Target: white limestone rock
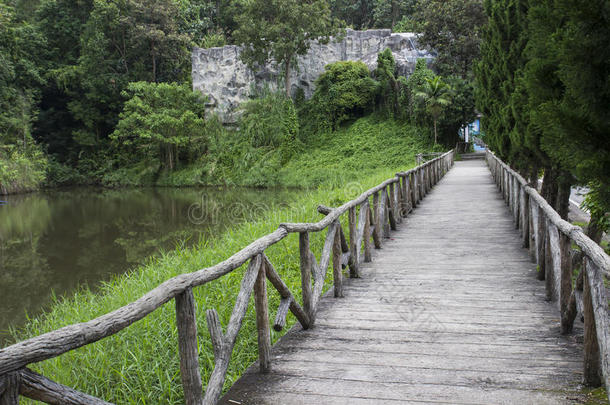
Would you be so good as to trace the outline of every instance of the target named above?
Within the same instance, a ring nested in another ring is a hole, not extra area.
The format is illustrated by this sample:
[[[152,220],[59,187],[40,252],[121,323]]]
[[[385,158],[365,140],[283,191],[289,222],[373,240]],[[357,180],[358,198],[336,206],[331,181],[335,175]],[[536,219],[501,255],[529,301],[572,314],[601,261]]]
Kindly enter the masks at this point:
[[[307,98],[313,94],[315,80],[323,72],[326,65],[333,62],[350,60],[363,62],[372,70],[376,69],[378,53],[388,48],[393,52],[399,75],[409,76],[414,70],[417,59],[423,58],[430,62],[434,57],[434,53],[418,47],[416,33],[392,33],[387,29],[360,31],[348,29],[343,39],[339,42],[333,41],[327,44],[313,43],[308,53],[298,58],[298,68],[291,74],[291,91],[293,95],[298,88],[302,88]],[[228,46],[205,49],[195,48],[192,53],[192,78],[194,90],[199,90],[209,98],[208,104],[219,114],[226,123],[236,122],[235,112],[240,104],[248,99],[253,89],[266,84],[276,89],[278,80],[278,69],[271,64],[255,74],[241,60],[239,56],[240,50],[239,46],[229,45]]]

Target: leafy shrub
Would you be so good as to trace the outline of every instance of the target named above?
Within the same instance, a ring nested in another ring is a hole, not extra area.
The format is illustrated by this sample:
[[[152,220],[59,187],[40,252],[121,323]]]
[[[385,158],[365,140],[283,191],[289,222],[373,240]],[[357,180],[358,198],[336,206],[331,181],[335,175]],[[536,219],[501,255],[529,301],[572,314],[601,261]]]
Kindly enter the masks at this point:
[[[258,97],[243,104],[242,108],[243,114],[240,121],[240,127],[242,143],[241,147],[243,151],[244,163],[250,165],[255,161],[259,161],[261,157],[271,151],[278,151],[280,155],[280,164],[286,163],[299,147],[298,137],[299,125],[295,107],[291,99],[280,91],[274,92],[264,88]]]
[[[86,184],[88,179],[75,168],[61,163],[54,157],[50,156],[47,169],[46,185],[52,187],[79,184]]]
[[[274,92],[265,88],[257,98],[248,101],[241,106],[243,113],[240,122],[240,127],[242,132],[248,140],[252,147],[272,147],[276,148],[282,145],[292,141],[296,138],[299,128],[295,107],[291,99],[287,98],[283,92]]]
[[[404,15],[400,21],[396,23],[392,29],[393,32],[403,33],[406,32],[412,32],[419,33],[423,32],[424,24],[412,16],[408,15]]]
[[[204,35],[201,41],[200,45],[202,48],[206,48],[221,47],[227,45],[227,41],[225,35],[221,33],[216,33],[212,32]]]
[[[373,104],[378,87],[377,83],[370,77],[369,69],[363,62],[345,61],[341,61],[326,65],[325,72],[321,74],[315,83],[316,88],[314,94],[308,104],[310,113],[319,120],[319,127],[329,126],[335,128],[342,123],[351,119],[359,117],[372,110]]]
[[[35,190],[41,185],[45,178],[45,173],[47,165],[47,159],[43,152],[35,145],[31,146],[24,152],[14,145],[5,145],[0,148],[0,194],[7,194]]]

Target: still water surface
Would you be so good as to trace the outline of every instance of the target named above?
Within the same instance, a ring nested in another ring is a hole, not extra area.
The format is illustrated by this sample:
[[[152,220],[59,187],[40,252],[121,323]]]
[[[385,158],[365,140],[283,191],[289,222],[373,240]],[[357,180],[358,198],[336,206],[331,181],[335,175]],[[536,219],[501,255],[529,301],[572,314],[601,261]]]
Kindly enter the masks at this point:
[[[254,218],[271,207],[285,204],[296,193],[284,190],[227,189],[214,188],[105,190],[94,188],[73,189],[0,197],[0,347],[7,342],[9,325],[18,327],[26,321],[26,317],[38,314],[51,303],[53,294],[59,296],[67,294],[85,284],[94,288],[100,281],[107,280],[114,274],[120,274],[143,262],[147,257],[183,244],[188,246],[198,242],[200,238],[209,238],[242,221]]]

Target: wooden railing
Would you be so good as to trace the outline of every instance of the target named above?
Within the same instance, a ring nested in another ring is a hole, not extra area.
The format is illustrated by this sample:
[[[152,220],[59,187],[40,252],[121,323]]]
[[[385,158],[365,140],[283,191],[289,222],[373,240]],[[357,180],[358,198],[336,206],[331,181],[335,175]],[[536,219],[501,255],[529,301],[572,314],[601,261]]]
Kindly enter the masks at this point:
[[[610,276],[610,258],[601,247],[585,235],[579,226],[575,226],[564,220],[560,216],[533,187],[529,186],[525,179],[498,158],[487,149],[486,158],[492,174],[513,216],[516,228],[520,229],[524,247],[529,249],[531,256],[538,266],[537,278],[545,281],[547,299],[557,301],[560,312],[561,334],[571,333],[577,313],[582,313],[584,320],[584,384],[590,386],[600,386],[604,384],[610,401],[610,314],[604,279]],[[580,272],[573,287],[573,245],[577,246],[582,253],[582,262]]]
[[[175,299],[181,376],[186,404],[215,404],[220,397],[234,345],[248,306],[250,296],[254,294],[258,340],[258,352],[261,373],[269,372],[271,343],[266,279],[278,291],[281,297],[273,327],[279,331],[285,326],[287,313],[291,311],[305,330],[313,326],[328,267],[332,258],[334,297],[342,296],[342,266],[349,266],[350,277],[358,277],[361,261],[371,261],[371,238],[375,248],[380,248],[383,240],[420,201],[453,165],[453,150],[408,171],[402,172],[337,208],[318,207],[326,217],[316,223],[284,223],[275,231],[255,241],[223,262],[195,272],[179,275],[164,282],[137,300],[109,313],[87,322],[71,325],[15,344],[0,350],[0,405],[18,404],[20,395],[52,404],[108,404],[106,402],[53,381],[26,368],[30,364],[49,359],[115,334],[159,308],[170,300]],[[214,351],[215,365],[203,396],[198,356],[196,313],[193,289],[229,273],[249,261],[228,325],[224,334],[215,309],[206,310],[206,319]],[[264,251],[291,233],[299,233],[299,240],[302,300],[301,307],[266,255]],[[310,249],[309,234],[327,230],[319,264]],[[342,228],[339,217],[348,212],[349,241]]]

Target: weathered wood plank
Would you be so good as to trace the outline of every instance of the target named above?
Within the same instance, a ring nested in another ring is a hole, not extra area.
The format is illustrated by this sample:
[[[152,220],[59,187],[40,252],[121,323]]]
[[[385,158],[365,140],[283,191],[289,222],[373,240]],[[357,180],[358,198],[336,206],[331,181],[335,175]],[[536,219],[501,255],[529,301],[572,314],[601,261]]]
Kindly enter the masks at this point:
[[[416,177],[414,173],[411,173],[408,178],[409,178],[409,186],[411,193],[411,204],[412,208],[416,208],[418,201],[417,194],[417,190]]]
[[[48,359],[112,335],[146,316],[188,288],[204,284],[220,277],[232,271],[245,263],[252,257],[263,252],[268,247],[283,239],[288,234],[285,229],[281,228],[276,231],[257,240],[226,260],[209,268],[190,273],[182,274],[164,282],[137,300],[125,306],[87,322],[71,325],[53,331],[15,344],[0,350],[0,375],[22,368],[28,364]]]
[[[336,233],[339,227],[339,223],[340,222],[336,221],[330,225],[328,229],[320,259],[320,264],[318,268],[318,274],[316,275],[315,282],[322,285],[326,276],[327,269],[329,265]],[[314,290],[321,292],[322,287],[314,287]]]
[[[367,200],[367,204],[365,214],[366,218],[365,219],[365,224],[363,232],[364,246],[364,262],[367,263],[372,261],[372,252],[371,239],[372,235],[371,228],[372,215],[370,206]]]
[[[544,213],[540,212],[540,207],[538,207],[538,221],[536,241],[537,251],[537,256],[538,272],[537,276],[538,280],[545,280],[546,274],[546,239],[547,235],[546,231],[547,227],[546,224],[547,220]]]
[[[215,360],[218,361],[223,352],[224,336],[217,311],[214,309],[210,309],[206,311],[206,320],[208,329],[210,334],[214,355]]]
[[[528,185],[525,179],[507,166],[488,151],[489,157],[498,161],[500,166],[511,176],[514,176],[524,188],[526,192],[544,214],[558,229],[562,233],[569,236],[571,240],[575,243],[582,249],[584,253],[606,276],[610,276],[610,258],[599,245],[586,236],[580,227],[571,224],[564,220],[560,216],[537,191],[536,189]]]
[[[583,305],[584,327],[584,372],[583,381],[585,385],[595,387],[601,386],[602,380],[602,370],[600,360],[600,351],[596,327],[594,305],[592,302],[591,287],[589,280],[589,273],[586,268],[590,266],[586,259],[583,270],[584,280]]]
[[[523,248],[529,248],[530,232],[529,228],[530,226],[530,220],[529,216],[530,214],[529,203],[529,199],[523,188],[521,188],[520,195],[520,209],[521,217],[520,221],[521,225],[522,245]]]
[[[186,405],[201,405],[202,401],[202,384],[199,366],[198,355],[196,312],[196,306],[192,289],[188,288],[182,293],[177,295],[175,299],[176,311],[176,323],[178,334],[178,342],[180,361],[180,372],[184,395],[184,400]]]
[[[20,394],[28,398],[43,402],[50,404],[65,405],[112,405],[110,403],[55,382],[39,374],[28,369],[24,369],[19,372],[20,376]]]
[[[299,237],[300,263],[301,277],[301,285],[303,308],[310,320],[310,327],[315,323],[315,317],[313,305],[313,296],[311,279],[312,275],[312,269],[311,254],[309,240],[309,234],[306,232],[300,232]]]
[[[19,399],[21,380],[20,372],[11,372],[0,377],[3,381],[2,385],[3,387],[2,393],[0,395],[0,405],[19,405]]]
[[[390,194],[389,196],[387,191],[388,190],[384,191],[385,195],[385,200],[387,204],[387,210],[390,228],[390,230],[396,231],[397,227],[397,219],[395,215],[396,209],[395,210],[394,199],[394,195]],[[389,237],[389,232],[384,236]],[[392,189],[392,187],[389,188]]]
[[[215,360],[215,365],[207,384],[203,401],[203,405],[212,405],[216,403],[221,394],[232,351],[239,331],[248,307],[249,300],[253,290],[255,282],[258,276],[260,267],[262,264],[262,255],[258,254],[250,262],[246,271],[242,279],[240,290],[236,299],[232,313],[223,338],[222,349]]]
[[[372,263],[361,265],[361,279],[345,279],[343,300],[322,299],[318,308],[317,327],[304,332],[297,328],[283,337],[272,351],[280,360],[269,378],[248,372],[223,399],[225,405],[231,399],[244,403],[269,404],[306,402],[313,395],[324,404],[356,403],[355,394],[367,399],[362,403],[382,403],[390,399],[396,402],[420,402],[473,403],[563,403],[568,392],[576,391],[582,373],[581,346],[572,338],[559,335],[559,318],[556,306],[545,301],[544,285],[532,279],[535,269],[522,248],[520,235],[514,232],[512,216],[496,192],[492,179],[478,161],[460,162],[410,217],[407,224],[392,234]],[[242,387],[245,396],[233,396]]]
[[[342,268],[341,247],[340,236],[338,232],[335,234],[335,238],[333,246],[333,275],[334,297],[339,298],[343,297],[343,281]]]
[[[545,223],[546,234],[545,239],[545,253],[544,257],[545,277],[546,294],[547,300],[551,301],[555,300],[557,296],[555,286],[555,270],[553,257],[552,244],[553,234],[552,236],[553,226],[548,219]],[[555,236],[558,238],[558,235]]]
[[[538,210],[534,203],[532,203],[528,195],[529,206],[530,210],[529,221],[529,250],[530,258],[535,262],[537,262],[537,254],[538,254],[536,242],[537,228],[538,221],[537,220],[537,214]]]
[[[610,316],[608,304],[608,299],[603,279],[602,273],[593,262],[587,259],[584,275],[584,285],[585,291],[583,300],[585,305],[585,351],[586,355],[588,351],[587,341],[593,343],[588,347],[592,349],[589,354],[589,358],[594,354],[595,350],[593,339],[597,345],[599,374],[600,385],[604,385],[610,401]],[[588,376],[589,372],[593,373],[595,365],[588,362],[587,356],[585,356],[585,376]],[[592,376],[591,379],[584,378],[589,383],[594,383]],[[589,318],[591,328],[587,328],[587,318]],[[588,334],[595,332],[595,340]],[[587,370],[587,365],[591,365],[591,370]],[[593,315],[593,319],[591,323],[591,315]]]
[[[311,325],[309,317],[305,311],[295,300],[293,295],[274,268],[267,257],[263,253],[263,259],[267,277],[269,280],[279,293],[282,299],[290,299],[290,309],[301,325],[302,329],[308,329]]]
[[[384,238],[389,238],[390,234],[390,225],[388,215],[388,199],[386,190],[385,189],[381,191],[379,206],[380,213],[379,215],[380,223],[381,230]]]
[[[357,260],[358,265],[356,267],[356,272],[350,271],[350,277],[355,278],[359,278],[359,271],[358,271],[361,259],[361,249],[364,236],[369,208],[368,204],[368,200],[367,200],[361,204],[359,208],[358,222],[355,231],[354,254]]]
[[[568,334],[572,332],[575,318],[576,316],[576,305],[571,305],[571,300],[573,295],[572,282],[572,271],[571,244],[569,239],[566,235],[560,234],[560,266],[561,278],[560,303],[561,325],[561,334]]]
[[[286,318],[289,310],[290,310],[290,305],[292,301],[292,298],[281,298],[280,303],[278,306],[278,309],[276,313],[276,317],[273,326],[274,330],[279,332],[282,331],[285,326],[286,322]]]
[[[375,249],[381,249],[381,227],[382,225],[380,212],[379,193],[375,193],[373,196],[374,220],[373,237],[374,245]]]
[[[349,263],[350,273],[350,277],[358,277],[359,259],[359,248],[357,244],[358,238],[357,222],[357,218],[356,207],[351,207],[348,212],[349,231],[350,247],[350,259]]]
[[[338,221],[335,221],[329,228],[326,237],[322,255],[323,257],[322,267],[318,270],[318,275],[314,283],[312,302],[314,314],[317,310],[318,304],[324,285],[327,270],[334,243],[334,236],[340,225]],[[315,263],[315,257],[311,260]]]
[[[264,261],[259,268],[258,275],[254,287],[254,297],[256,313],[257,332],[257,336],[259,359],[259,367],[261,373],[269,373],[271,369],[271,356],[270,358],[271,347],[270,324],[269,319],[266,278],[266,271]]]

